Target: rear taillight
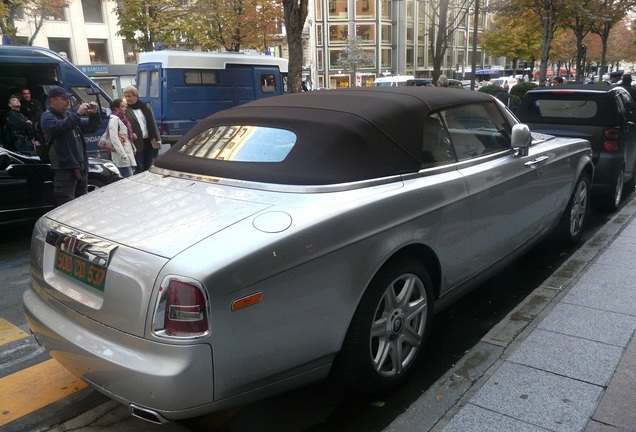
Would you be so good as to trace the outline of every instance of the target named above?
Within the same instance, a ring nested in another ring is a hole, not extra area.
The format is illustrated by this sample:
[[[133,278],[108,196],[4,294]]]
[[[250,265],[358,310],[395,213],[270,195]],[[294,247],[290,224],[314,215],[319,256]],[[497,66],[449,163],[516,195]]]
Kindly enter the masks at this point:
[[[605,131],[604,135],[603,150],[610,153],[615,152],[618,148],[619,144],[618,143],[619,131],[615,129],[609,129]]]
[[[194,338],[206,335],[209,331],[209,311],[208,298],[205,290],[199,282],[176,278],[166,278],[162,283],[153,320],[153,333],[162,337],[185,338]]]
[[[161,122],[160,127],[160,131],[161,135],[165,135],[169,134],[169,131],[167,123]]]

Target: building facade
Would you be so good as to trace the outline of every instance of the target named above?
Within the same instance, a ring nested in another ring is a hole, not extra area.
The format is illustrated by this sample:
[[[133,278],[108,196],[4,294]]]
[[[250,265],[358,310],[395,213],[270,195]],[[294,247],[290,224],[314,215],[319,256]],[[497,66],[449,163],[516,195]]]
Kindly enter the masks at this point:
[[[447,47],[440,71],[450,77],[462,79],[470,75],[473,53],[473,43],[475,20],[474,8],[465,6],[465,1],[451,0],[447,11],[442,15],[439,10],[439,0],[418,1],[414,0],[311,0],[306,26],[307,34],[304,66],[313,88],[331,88],[372,85],[377,77],[389,75],[412,75],[417,78],[431,78],[433,71],[433,51],[440,19],[445,19],[449,36],[446,41]],[[339,55],[349,39],[358,37],[359,47],[374,60],[372,64],[359,66],[355,74],[343,68],[338,61]],[[476,52],[476,66],[481,69],[505,66],[505,59],[499,59],[502,64],[497,64],[497,59],[486,58],[479,46]],[[489,18],[482,13],[477,20],[478,34],[487,28]],[[482,7],[487,6],[487,1],[482,0]]]

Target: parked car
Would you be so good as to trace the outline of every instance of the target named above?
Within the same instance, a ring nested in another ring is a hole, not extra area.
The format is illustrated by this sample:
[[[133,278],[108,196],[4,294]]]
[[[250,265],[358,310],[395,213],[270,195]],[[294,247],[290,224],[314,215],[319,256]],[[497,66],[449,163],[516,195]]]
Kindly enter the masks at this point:
[[[624,192],[633,193],[635,186],[636,158],[636,107],[628,92],[623,88],[615,86],[589,85],[569,85],[565,87],[545,87],[527,92],[516,112],[517,117],[529,126],[532,131],[559,136],[571,136],[589,140],[593,148],[595,171],[592,187],[592,203],[608,211],[615,211],[620,204]]]
[[[34,223],[41,215],[54,208],[56,204],[53,196],[53,172],[49,164],[42,163],[38,157],[14,152],[0,146],[0,229],[24,223]],[[95,158],[89,158],[89,173],[88,177],[89,189],[91,191],[122,179],[116,166],[111,161]]]
[[[501,77],[499,78],[491,79],[490,84],[494,85],[498,85],[502,87],[503,87],[508,84],[509,89],[512,89],[518,82],[517,78],[513,77]]]
[[[27,320],[33,334],[52,356],[94,388],[129,406],[132,413],[154,423],[194,416],[272,395],[326,377],[329,373],[355,390],[378,396],[395,389],[417,368],[434,314],[554,231],[568,242],[580,239],[593,170],[591,146],[587,140],[541,136],[536,139],[499,101],[483,93],[424,87],[372,87],[301,93],[258,100],[217,113],[199,123],[147,171],[64,205],[38,220],[32,237],[32,283],[23,298]]]
[[[433,82],[432,78],[415,78],[413,79],[408,79],[406,82],[406,86],[436,86]]]

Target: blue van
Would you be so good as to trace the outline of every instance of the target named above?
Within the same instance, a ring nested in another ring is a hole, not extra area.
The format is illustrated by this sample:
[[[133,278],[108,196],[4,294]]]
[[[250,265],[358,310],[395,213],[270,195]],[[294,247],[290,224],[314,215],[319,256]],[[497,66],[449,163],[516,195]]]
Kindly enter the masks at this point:
[[[137,86],[141,100],[151,104],[164,144],[173,144],[199,121],[218,111],[232,107],[257,99],[286,93],[288,63],[286,59],[263,55],[251,55],[240,53],[217,53],[171,50],[141,53],[137,69]]]
[[[0,119],[4,119],[9,108],[7,102],[14,91],[27,87],[31,92],[32,98],[40,101],[43,107],[47,106],[48,91],[53,86],[61,86],[73,95],[71,102],[73,108],[84,102],[96,101],[99,105],[102,119],[99,130],[85,136],[89,155],[94,156],[100,155],[97,143],[107,127],[110,111],[109,106],[112,99],[89,78],[65,58],[50,50],[42,47],[0,45]]]

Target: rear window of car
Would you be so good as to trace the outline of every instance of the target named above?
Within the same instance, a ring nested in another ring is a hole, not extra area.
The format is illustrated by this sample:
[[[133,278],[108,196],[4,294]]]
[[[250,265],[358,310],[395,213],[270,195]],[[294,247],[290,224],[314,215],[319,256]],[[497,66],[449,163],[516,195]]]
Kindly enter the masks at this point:
[[[207,159],[243,162],[280,162],[284,160],[296,143],[296,134],[287,130],[269,127],[238,125],[218,126],[206,130],[189,140],[179,151],[190,156]]]
[[[577,100],[543,99],[536,99],[531,108],[538,117],[555,117],[559,118],[566,117],[570,118],[589,119],[595,117],[598,112],[598,105],[595,101],[582,99]]]
[[[583,94],[550,93],[533,95],[528,94],[521,106],[515,111],[521,121],[532,123],[560,123],[582,125],[606,125],[617,121],[617,110],[613,95]]]

